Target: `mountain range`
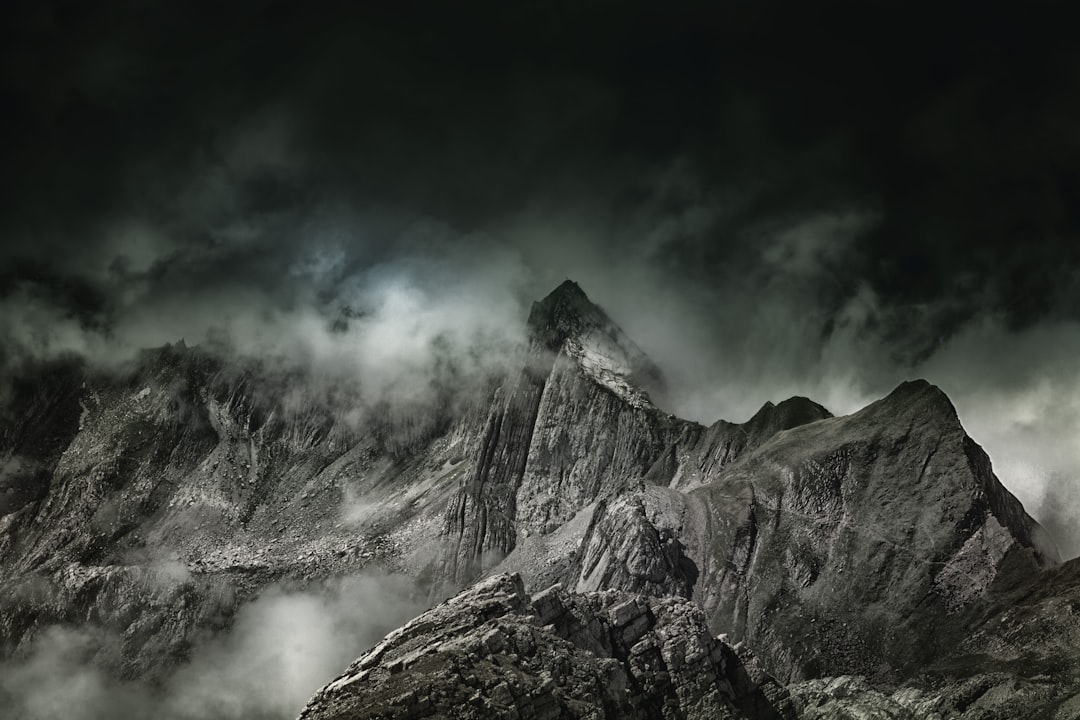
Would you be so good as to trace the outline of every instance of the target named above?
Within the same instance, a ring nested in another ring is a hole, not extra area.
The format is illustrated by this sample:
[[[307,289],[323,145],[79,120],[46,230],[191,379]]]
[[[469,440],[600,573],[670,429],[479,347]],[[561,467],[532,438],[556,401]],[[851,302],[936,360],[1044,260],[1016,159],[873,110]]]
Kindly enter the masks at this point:
[[[942,718],[1080,718],[1080,563],[1062,562],[1052,540],[994,475],[989,458],[963,428],[948,397],[930,382],[913,380],[852,415],[838,417],[806,397],[765,404],[748,422],[702,425],[665,412],[663,376],[652,362],[580,287],[568,280],[531,308],[527,344],[506,371],[431,408],[380,408],[361,419],[289,391],[301,380],[267,363],[234,360],[180,343],[144,352],[124,370],[101,370],[75,359],[36,364],[15,377],[0,422],[0,650],[10,664],[29,656],[48,627],[92,625],[119,640],[94,648],[94,666],[114,678],[161,685],[177,665],[196,660],[204,638],[228,632],[239,612],[273,589],[316,589],[371,570],[409,577],[411,597],[429,609],[372,645],[340,648],[355,661],[314,694],[301,716],[310,720],[387,717]],[[36,717],[12,698],[13,717]]]

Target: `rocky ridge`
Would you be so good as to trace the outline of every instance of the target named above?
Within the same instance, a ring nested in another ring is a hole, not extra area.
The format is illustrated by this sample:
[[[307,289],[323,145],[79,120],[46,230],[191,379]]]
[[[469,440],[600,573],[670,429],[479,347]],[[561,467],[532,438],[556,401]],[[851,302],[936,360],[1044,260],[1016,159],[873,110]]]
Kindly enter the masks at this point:
[[[734,652],[710,634],[698,607],[677,598],[649,598],[613,591],[573,594],[556,585],[530,598],[517,575],[493,575],[393,632],[314,697],[300,717],[319,720],[387,717],[540,718],[781,718],[788,699],[780,688],[771,684],[765,691],[752,681]]]

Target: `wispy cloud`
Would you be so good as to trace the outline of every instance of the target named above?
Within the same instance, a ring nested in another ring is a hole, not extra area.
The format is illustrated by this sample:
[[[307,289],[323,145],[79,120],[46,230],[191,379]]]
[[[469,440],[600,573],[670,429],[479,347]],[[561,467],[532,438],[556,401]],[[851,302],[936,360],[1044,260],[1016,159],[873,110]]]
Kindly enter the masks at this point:
[[[364,574],[339,580],[328,588],[299,592],[271,588],[239,611],[231,629],[196,646],[187,661],[169,672],[158,684],[118,680],[102,669],[101,654],[116,650],[120,639],[90,625],[47,628],[39,633],[25,655],[0,664],[0,697],[6,718],[13,720],[135,720],[150,717],[174,720],[237,719],[284,720],[294,718],[313,693],[393,628],[424,609],[413,597],[410,580],[395,576]]]

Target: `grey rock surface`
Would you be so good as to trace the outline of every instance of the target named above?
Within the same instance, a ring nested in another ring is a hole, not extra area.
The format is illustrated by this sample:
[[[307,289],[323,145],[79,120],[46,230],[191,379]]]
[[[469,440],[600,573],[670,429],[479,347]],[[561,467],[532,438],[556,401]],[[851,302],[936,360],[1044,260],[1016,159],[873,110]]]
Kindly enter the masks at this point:
[[[709,633],[699,608],[677,598],[652,598],[611,591],[572,595],[556,585],[530,598],[516,575],[495,575],[394,631],[315,696],[300,716],[304,720],[447,717],[490,718],[781,718],[790,704],[774,683],[769,689],[775,701],[749,678],[735,653]]]

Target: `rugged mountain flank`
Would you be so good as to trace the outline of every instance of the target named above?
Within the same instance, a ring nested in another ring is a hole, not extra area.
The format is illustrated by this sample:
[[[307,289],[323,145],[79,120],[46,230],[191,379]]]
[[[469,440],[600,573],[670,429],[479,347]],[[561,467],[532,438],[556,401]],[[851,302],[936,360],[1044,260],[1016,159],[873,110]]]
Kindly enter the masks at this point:
[[[532,340],[526,365],[514,383],[493,403],[474,464],[446,516],[446,532],[454,548],[448,575],[465,584],[530,538],[549,536],[584,511],[642,483],[687,486],[697,483],[784,429],[829,416],[825,409],[802,398],[767,406],[742,426],[721,421],[707,429],[659,410],[636,382],[659,389],[658,372],[645,356],[575,284],[569,280],[533,308],[528,321]]]
[[[1053,545],[991,473],[985,454],[965,434],[948,399],[936,388],[922,381],[904,384],[890,396],[851,416],[823,420],[780,433],[688,492],[647,485],[595,506],[587,523],[577,522],[575,538],[560,537],[560,546],[577,550],[569,562],[555,553],[523,563],[511,555],[503,567],[522,564],[538,586],[558,580],[583,591],[600,587],[692,598],[704,608],[714,631],[748,643],[771,670],[786,679],[857,673],[885,680],[903,678],[954,644],[954,615],[973,605],[990,602],[996,588],[1035,581],[1041,569],[1058,562]]]
[[[420,563],[409,554],[423,543],[400,541],[395,532],[419,538],[407,525],[424,507],[444,508],[468,450],[471,423],[479,424],[480,413],[467,410],[434,431],[386,422],[355,428],[318,405],[287,408],[269,395],[282,381],[258,369],[230,367],[209,353],[177,345],[146,353],[123,374],[102,374],[74,362],[42,369],[37,377],[21,385],[3,421],[4,512],[0,519],[0,639],[6,655],[17,651],[49,624],[94,624],[123,638],[118,648],[100,661],[124,676],[150,676],[183,659],[195,637],[227,628],[237,607],[273,582],[301,586],[375,565],[416,574]]]
[[[568,281],[532,308],[528,323],[532,339],[524,369],[503,395],[497,396],[488,416],[479,450],[469,474],[447,514],[446,533],[455,547],[448,574],[459,582],[466,582],[513,550],[521,536],[552,531],[593,500],[622,488],[629,479],[643,475],[674,439],[693,427],[655,409],[645,392],[630,382],[639,377],[657,377],[656,370],[600,309],[591,304],[577,285]]]
[[[973,604],[987,602],[996,585],[1030,581],[1058,559],[1052,542],[994,476],[985,454],[965,433],[950,402],[939,389],[919,380],[902,385],[888,397],[851,416],[832,419],[824,409],[801,397],[766,407],[742,426],[721,422],[706,430],[683,422],[664,435],[643,433],[642,422],[666,419],[627,404],[582,410],[565,419],[557,414],[594,388],[562,393],[549,422],[538,412],[526,470],[531,480],[506,486],[519,519],[545,512],[545,525],[522,526],[500,571],[521,571],[531,589],[559,582],[583,592],[603,588],[692,598],[704,608],[714,631],[751,644],[766,665],[785,679],[856,673],[886,680],[902,678],[952,645],[951,616]],[[571,443],[574,463],[597,456],[610,460],[582,476],[595,482],[583,493],[565,467],[543,462],[558,443]],[[595,427],[616,429],[615,442],[595,435]],[[605,423],[574,424],[580,418],[612,418]],[[617,432],[629,426],[629,444]]]

